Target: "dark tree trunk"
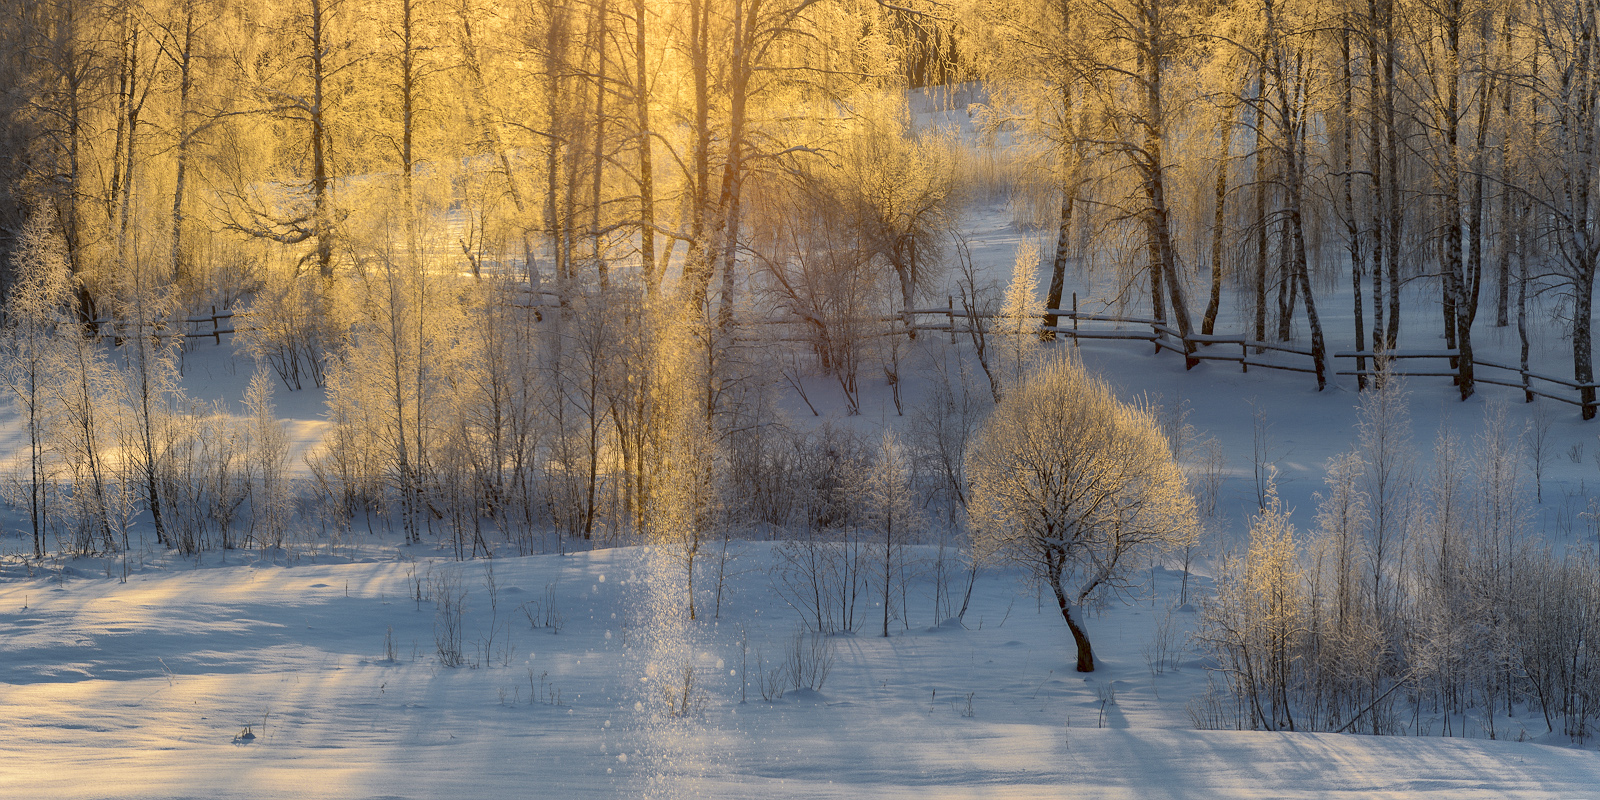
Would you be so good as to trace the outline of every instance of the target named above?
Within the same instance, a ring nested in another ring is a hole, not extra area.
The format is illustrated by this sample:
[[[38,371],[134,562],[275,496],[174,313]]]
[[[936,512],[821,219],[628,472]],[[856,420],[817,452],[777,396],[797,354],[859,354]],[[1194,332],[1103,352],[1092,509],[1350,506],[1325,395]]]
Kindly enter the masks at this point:
[[[1264,114],[1263,104],[1265,85],[1264,78],[1259,78],[1254,113],[1255,117],[1254,192],[1254,225],[1256,250],[1254,267],[1255,279],[1255,304],[1254,337],[1256,341],[1265,341],[1267,336],[1268,270],[1268,239],[1266,205],[1267,179]]]
[[[333,278],[332,262],[334,229],[330,192],[331,179],[327,156],[328,130],[326,85],[328,69],[327,59],[330,35],[326,28],[327,18],[331,11],[325,9],[324,0],[311,0],[309,43],[312,84],[312,98],[309,110],[309,119],[311,128],[313,221],[315,252],[319,274],[325,282]]]
[[[1596,390],[1593,385],[1594,377],[1592,362],[1592,335],[1591,324],[1595,283],[1595,273],[1591,264],[1589,269],[1583,269],[1578,272],[1573,283],[1573,335],[1574,381],[1585,386],[1579,392],[1582,405],[1581,417],[1587,421],[1596,417]]]
[[[634,100],[638,142],[640,237],[641,266],[645,281],[647,296],[653,298],[658,294],[661,277],[658,273],[655,260],[654,193],[650,112],[647,55],[647,9],[645,0],[635,0],[633,5],[636,23],[634,47]]]
[[[1091,644],[1087,634],[1073,614],[1073,608],[1062,585],[1061,565],[1055,556],[1048,556],[1049,565],[1048,569],[1051,587],[1058,604],[1059,610],[1073,637],[1076,649],[1076,671],[1085,673],[1095,671],[1095,660]]]
[[[1291,242],[1293,231],[1285,219],[1279,223],[1278,240],[1278,296],[1277,337],[1280,342],[1286,342],[1292,339],[1292,320],[1298,289],[1298,275],[1292,260],[1293,256]]]
[[[1530,343],[1527,325],[1528,250],[1528,245],[1523,232],[1524,214],[1518,213],[1518,227],[1519,235],[1517,240],[1518,256],[1517,311],[1516,321],[1519,340],[1519,361],[1520,371],[1524,376],[1523,383],[1525,387],[1529,384],[1526,376],[1529,371]],[[1525,390],[1525,402],[1533,402],[1536,396]]]
[[[690,41],[689,49],[694,97],[694,110],[691,184],[688,188],[689,237],[679,292],[680,299],[691,309],[704,309],[716,257],[706,236],[709,210],[710,153],[713,142],[710,120],[710,19],[709,0],[689,0]]]
[[[1046,307],[1050,309],[1059,309],[1064,289],[1064,275],[1070,247],[1070,232],[1076,189],[1072,182],[1076,180],[1074,175],[1063,181],[1059,226],[1055,254],[1052,264],[1051,279],[1047,294]],[[1045,326],[1054,328],[1058,323],[1058,317],[1054,313],[1045,316]],[[1057,337],[1053,331],[1047,334],[1048,339],[1053,340]],[[909,296],[907,302],[909,308]]]
[[[1223,264],[1226,200],[1231,145],[1230,118],[1224,113],[1219,124],[1219,135],[1221,151],[1216,167],[1214,194],[1210,293],[1202,324],[1201,333],[1207,336],[1214,335],[1216,319],[1220,310],[1220,300],[1223,278]]]
[[[1381,26],[1384,48],[1382,94],[1383,127],[1385,136],[1383,157],[1386,163],[1384,192],[1386,197],[1383,205],[1386,213],[1385,260],[1388,281],[1386,349],[1392,349],[1397,346],[1400,327],[1400,283],[1399,260],[1402,211],[1400,207],[1398,139],[1395,106],[1396,67],[1393,0],[1380,0],[1382,12]]]
[[[1151,261],[1148,270],[1150,285],[1152,312],[1152,318],[1164,324],[1167,320],[1162,288],[1162,272],[1156,259],[1157,245],[1152,241],[1149,247]]]
[[[1269,63],[1274,73],[1277,100],[1276,109],[1285,202],[1287,236],[1285,242],[1288,249],[1284,261],[1290,272],[1290,280],[1300,289],[1312,340],[1311,346],[1319,392],[1326,387],[1326,357],[1325,342],[1310,280],[1303,221],[1303,160],[1306,126],[1303,115],[1306,99],[1304,82],[1298,82],[1291,96],[1289,58],[1282,43],[1278,38],[1274,7],[1270,4],[1266,7],[1267,25],[1273,40]],[[1304,67],[1297,62],[1293,65],[1297,73]]]
[[[544,95],[549,118],[544,138],[545,184],[543,227],[552,262],[552,271],[563,308],[568,304],[571,265],[566,260],[569,250],[564,244],[568,238],[565,216],[562,207],[563,161],[570,158],[567,147],[563,108],[566,91],[566,50],[570,34],[568,10],[551,1],[548,5],[550,14],[549,26],[544,39]]]
[[[1342,31],[1341,40],[1343,61],[1341,70],[1342,108],[1344,118],[1342,134],[1343,154],[1343,192],[1344,214],[1351,265],[1351,278],[1355,348],[1359,352],[1366,348],[1365,325],[1362,286],[1363,273],[1366,269],[1360,222],[1357,217],[1354,196],[1354,151],[1356,144],[1354,134],[1355,125],[1351,60],[1351,27],[1347,23]],[[1358,357],[1356,364],[1358,390],[1367,388],[1366,360]]]
[[[1502,122],[1508,132],[1502,135],[1498,150],[1499,170],[1497,239],[1499,243],[1497,259],[1496,327],[1507,327],[1509,323],[1510,264],[1513,241],[1510,180],[1511,138],[1509,131],[1513,124],[1512,113],[1513,81],[1504,81],[1501,88],[1501,102]],[[1511,21],[1508,15],[1503,28],[1503,47],[1505,52],[1511,52]]]
[[[1468,268],[1479,268],[1476,263],[1468,264],[1468,254],[1463,252],[1463,239],[1465,235],[1478,236],[1478,220],[1472,216],[1481,210],[1481,192],[1470,192],[1468,214],[1464,215],[1461,201],[1463,174],[1460,135],[1460,37],[1463,18],[1459,0],[1451,5],[1451,14],[1445,19],[1447,47],[1445,115],[1444,124],[1446,155],[1445,175],[1446,185],[1440,195],[1445,207],[1446,340],[1447,344],[1458,350],[1456,381],[1463,401],[1473,395],[1475,379],[1471,330],[1475,308],[1475,281]]]
[[[1059,309],[1064,289],[1064,275],[1070,249],[1071,227],[1081,168],[1084,158],[1083,145],[1077,138],[1073,120],[1074,106],[1071,84],[1066,82],[1060,87],[1063,118],[1067,121],[1070,150],[1065,155],[1068,160],[1067,168],[1061,179],[1061,204],[1057,239],[1046,303],[1048,309]],[[1060,5],[1063,21],[1062,31],[1071,30],[1071,4],[1063,1]],[[1054,328],[1058,323],[1057,315],[1050,314],[1045,317],[1045,326]],[[1045,337],[1053,342],[1057,335],[1052,330]]]
[[[184,2],[183,7],[182,37],[179,51],[173,55],[179,66],[179,84],[177,118],[177,139],[176,144],[169,266],[174,280],[180,284],[185,283],[188,277],[182,250],[185,196],[191,134],[189,125],[194,31],[194,10],[192,2]]]
[[[605,52],[609,14],[607,0],[600,0],[595,8],[597,33],[594,39],[596,64],[593,143],[590,197],[591,207],[590,236],[592,240],[593,255],[600,287],[603,291],[610,287],[609,270],[605,257],[602,229],[602,204],[606,157],[605,149],[606,96],[608,89],[608,71],[609,61]]]

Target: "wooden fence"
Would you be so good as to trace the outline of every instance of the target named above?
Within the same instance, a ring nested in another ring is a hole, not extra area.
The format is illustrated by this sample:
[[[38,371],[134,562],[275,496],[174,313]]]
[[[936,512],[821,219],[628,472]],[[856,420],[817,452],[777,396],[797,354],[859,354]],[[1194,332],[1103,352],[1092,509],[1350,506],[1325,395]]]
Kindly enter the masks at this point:
[[[1544,375],[1514,366],[1473,358],[1474,382],[1523,390],[1525,402],[1531,402],[1537,396],[1579,407],[1585,419],[1593,418],[1600,403],[1582,401],[1581,394],[1584,389],[1600,389],[1600,383],[1580,383],[1573,380]],[[1407,369],[1390,368],[1392,374],[1416,377],[1440,377],[1459,378],[1459,373],[1453,366],[1460,358],[1457,350],[1437,350],[1433,351],[1394,351],[1386,354],[1388,358],[1396,359],[1444,362],[1442,367]],[[1369,360],[1376,357],[1372,351],[1335,352],[1336,358]],[[1376,369],[1356,369],[1335,373],[1339,375],[1373,375]],[[1559,392],[1561,389],[1579,393],[1578,399]],[[1484,370],[1490,371],[1488,375],[1480,374]]]
[[[1183,344],[1186,340],[1176,329],[1161,321],[1149,318],[1085,312],[1077,310],[1077,299],[1074,293],[1072,307],[1067,309],[1044,309],[1044,317],[1057,317],[1057,325],[1041,325],[1040,330],[1070,337],[1076,341],[1093,340],[1143,341],[1151,343],[1154,354],[1165,350],[1185,356],[1194,362],[1213,361],[1237,363],[1244,373],[1252,367],[1316,374],[1315,365],[1262,358],[1265,353],[1283,353],[1310,361],[1313,357],[1310,350],[1281,343],[1258,341],[1242,335],[1206,335],[1193,333],[1186,339],[1195,345],[1191,353]],[[926,316],[945,317],[944,324],[912,324],[918,330],[949,331],[953,340],[962,329],[957,326],[956,319],[964,320],[970,315],[952,304],[944,308],[917,309],[910,312],[914,318]],[[992,318],[999,315],[983,315]]]
[[[239,328],[233,324],[234,312],[229,310],[219,312],[213,307],[211,316],[187,318],[181,321],[185,330],[181,332],[174,331],[171,321],[163,320],[156,323],[156,337],[163,340],[178,337],[188,340],[206,338],[212,338],[216,344],[221,344],[221,336],[232,334],[250,328]],[[124,333],[115,319],[96,319],[91,324],[96,338],[120,338]]]
[[[1076,342],[1086,340],[1145,341],[1153,344],[1155,354],[1166,350],[1189,358],[1189,366],[1205,360],[1238,363],[1243,373],[1254,367],[1317,374],[1310,349],[1251,339],[1243,335],[1183,335],[1165,323],[1149,318],[1078,311],[1076,293],[1069,309],[1045,309],[1044,315],[1057,317],[1057,325],[1040,325],[1040,330],[1070,337]],[[1523,390],[1525,403],[1539,396],[1578,407],[1584,419],[1595,418],[1600,402],[1583,400],[1584,389],[1600,389],[1600,382],[1586,383],[1537,373],[1520,367],[1474,358],[1474,382]],[[1389,368],[1389,374],[1406,377],[1444,377],[1459,379],[1457,350],[1395,350],[1381,355],[1395,361]],[[957,323],[970,315],[948,298],[946,307],[917,309],[910,311],[914,330],[948,332],[953,340],[966,329]],[[1352,362],[1349,369],[1336,370],[1334,375],[1366,377],[1378,373],[1372,364],[1380,355],[1370,350],[1333,352],[1332,359]],[[943,322],[917,322],[928,317],[943,318]],[[1268,353],[1286,354],[1278,359],[1264,357]]]
[[[1164,322],[1150,318],[1079,311],[1076,293],[1072,295],[1072,308],[1044,310],[1044,316],[1057,318],[1057,325],[1040,325],[1040,330],[1070,337],[1077,343],[1085,340],[1146,341],[1158,355],[1163,349],[1186,357],[1189,366],[1205,361],[1237,363],[1243,373],[1253,367],[1312,374],[1317,372],[1310,349],[1257,340],[1241,335],[1207,335],[1192,333],[1186,338]],[[1595,418],[1600,402],[1583,400],[1583,391],[1600,389],[1600,382],[1584,383],[1538,373],[1523,368],[1474,358],[1475,382],[1523,390],[1525,403],[1541,397],[1579,407],[1583,419]],[[1458,350],[1395,350],[1382,355],[1397,362],[1389,367],[1390,374],[1407,377],[1457,377]],[[967,310],[955,306],[951,297],[945,307],[910,310],[912,330],[949,333],[952,341],[964,330],[956,323],[969,317]],[[245,330],[233,324],[234,311],[213,309],[211,316],[186,318],[181,335],[186,340],[209,338],[220,345],[222,336]],[[1368,350],[1334,352],[1331,357],[1353,362],[1350,369],[1336,370],[1334,375],[1363,377],[1377,374],[1371,364],[1379,354]],[[110,319],[95,322],[102,335],[116,335]],[[1412,363],[1431,363],[1439,366],[1407,367]],[[1284,354],[1277,359],[1266,357],[1268,353]],[[904,321],[899,315],[882,321]],[[943,322],[918,322],[929,317]]]

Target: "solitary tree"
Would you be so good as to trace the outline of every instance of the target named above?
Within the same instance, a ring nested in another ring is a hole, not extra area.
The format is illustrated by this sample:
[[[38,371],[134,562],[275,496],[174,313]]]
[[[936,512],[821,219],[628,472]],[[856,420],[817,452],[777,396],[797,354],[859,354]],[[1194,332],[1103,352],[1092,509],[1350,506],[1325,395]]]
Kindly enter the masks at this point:
[[[1019,565],[1050,587],[1077,646],[1077,670],[1094,671],[1094,657],[1080,608],[1096,591],[1122,589],[1142,554],[1182,545],[1196,535],[1194,504],[1164,436],[1149,411],[1117,401],[1109,387],[1069,357],[1050,361],[1002,400],[966,455],[975,546],[987,560]]]

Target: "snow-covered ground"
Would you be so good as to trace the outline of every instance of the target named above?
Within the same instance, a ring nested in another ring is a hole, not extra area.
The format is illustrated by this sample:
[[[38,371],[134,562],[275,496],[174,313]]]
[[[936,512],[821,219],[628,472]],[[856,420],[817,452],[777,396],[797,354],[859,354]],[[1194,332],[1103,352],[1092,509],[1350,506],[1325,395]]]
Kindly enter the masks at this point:
[[[1205,665],[1185,641],[1197,614],[1179,605],[1180,572],[1155,565],[1141,588],[1089,621],[1101,669],[1087,676],[1074,672],[1070,639],[1058,614],[1014,573],[982,571],[964,621],[941,621],[930,569],[921,569],[886,639],[870,625],[825,639],[835,659],[823,685],[764,699],[760,683],[795,644],[802,620],[773,589],[774,543],[737,542],[717,614],[710,576],[702,575],[701,620],[663,626],[662,561],[640,547],[454,563],[445,551],[357,534],[347,541],[301,540],[291,551],[206,553],[196,562],[142,548],[123,561],[5,561],[0,570],[0,796],[26,798],[125,797],[261,798],[606,797],[828,798],[897,797],[1283,798],[1297,797],[1580,798],[1600,794],[1600,752],[1551,735],[1532,715],[1499,721],[1500,740],[1195,730],[1188,708],[1208,687]],[[1280,490],[1298,525],[1310,523],[1328,458],[1351,447],[1360,397],[1349,377],[1318,393],[1311,376],[1207,363],[1187,371],[1176,355],[1152,355],[1145,343],[1085,343],[1082,358],[1122,393],[1188,409],[1188,422],[1222,444],[1226,477],[1220,493],[1226,536],[1240,536],[1255,505],[1255,448],[1279,468]],[[1554,442],[1532,528],[1562,547],[1595,542],[1584,517],[1600,442],[1571,406],[1549,404]],[[1472,440],[1489,404],[1503,404],[1517,427],[1532,417],[1516,391],[1489,387],[1462,403],[1444,378],[1410,382],[1415,450],[1424,469],[1439,430]],[[825,420],[867,431],[904,425],[880,380],[865,386],[861,416],[847,418],[835,383],[807,378],[819,419],[794,395],[782,401],[797,426]],[[190,394],[238,402],[251,368],[223,347],[202,344],[184,363]],[[989,207],[966,225],[975,258],[1003,276],[1021,237],[1003,208]],[[317,446],[324,431],[319,394],[278,392],[299,454]],[[441,596],[459,599],[462,666],[440,664]],[[915,364],[948,356],[948,339],[926,336],[907,357],[907,408],[927,394]],[[1349,349],[1348,297],[1335,291],[1322,300],[1331,350]],[[1534,357],[1542,372],[1568,374],[1559,332],[1542,323]],[[663,686],[681,688],[684,665],[695,668],[689,714],[670,720],[658,714]],[[1480,356],[1514,362],[1515,332],[1479,327]],[[1406,319],[1407,347],[1427,348],[1437,322],[1422,312]],[[1146,657],[1165,627],[1177,662],[1158,673]],[[1114,293],[1102,282],[1071,285],[1085,308]],[[1202,555],[1190,591],[1205,592],[1210,554]],[[0,425],[0,447],[15,446],[17,426]],[[1238,312],[1227,310],[1220,331],[1238,331]],[[8,531],[3,551],[20,552],[24,542]],[[858,613],[882,613],[869,596]]]
[[[312,542],[293,553],[207,553],[198,564],[149,551],[135,554],[123,584],[120,562],[81,561],[5,567],[0,607],[0,797],[619,797],[1303,797],[1578,798],[1600,788],[1600,754],[1550,735],[1531,716],[1499,722],[1500,740],[1194,730],[1187,708],[1206,688],[1205,666],[1183,640],[1196,614],[1176,609],[1180,572],[1156,567],[1144,589],[1090,621],[1101,669],[1080,676],[1060,617],[1013,573],[981,572],[964,624],[937,624],[927,570],[910,585],[906,616],[882,639],[866,624],[855,634],[829,637],[836,659],[822,688],[763,701],[758,681],[793,645],[801,619],[772,589],[773,543],[738,544],[717,617],[710,588],[700,597],[704,618],[657,639],[653,558],[636,548],[458,563],[443,552],[359,537],[346,542]],[[1241,531],[1253,501],[1251,443],[1256,408],[1271,422],[1271,449],[1297,522],[1307,524],[1326,458],[1350,445],[1359,395],[1343,383],[1320,394],[1306,375],[1255,371],[1246,376],[1212,363],[1186,372],[1177,357],[1152,355],[1140,344],[1085,345],[1084,358],[1124,392],[1189,403],[1191,424],[1224,443],[1230,476],[1222,489],[1232,530]],[[1419,456],[1441,424],[1471,437],[1492,397],[1463,404],[1441,386],[1412,387]],[[462,667],[439,664],[437,598],[452,588],[462,601]],[[1548,467],[1545,518],[1593,478],[1594,465],[1561,458]],[[819,380],[812,397],[835,422],[866,427],[903,424],[883,391],[873,390],[862,416],[847,420]],[[663,722],[655,706],[684,663],[694,665],[698,690],[688,717]],[[1173,628],[1177,665],[1155,675],[1146,656],[1163,621]],[[225,355],[191,357],[188,373],[225,393]],[[1556,425],[1561,444],[1595,442],[1593,428],[1564,413]],[[314,404],[292,394],[284,405],[314,443]],[[1542,525],[1554,537],[1576,544],[1580,533]]]
[[[398,558],[284,566],[258,561],[195,569],[171,563],[136,573],[124,584],[102,575],[17,577],[0,585],[0,795],[11,797],[607,797],[648,795],[670,797],[1310,797],[1571,798],[1591,796],[1600,782],[1600,757],[1594,750],[1509,741],[1193,730],[1185,708],[1206,684],[1204,667],[1190,652],[1157,676],[1144,656],[1164,618],[1184,630],[1195,615],[1173,608],[1180,574],[1157,569],[1149,595],[1109,608],[1091,623],[1102,667],[1087,677],[1072,671],[1070,646],[1059,618],[1008,574],[983,573],[963,625],[933,626],[929,580],[913,583],[908,626],[897,620],[888,639],[866,632],[830,637],[836,661],[820,691],[794,691],[768,703],[759,695],[757,671],[784,658],[800,620],[769,588],[770,543],[738,547],[719,617],[692,623],[681,645],[703,691],[687,718],[664,723],[654,714],[655,682],[671,681],[679,664],[651,663],[639,606],[651,563],[638,548],[457,563],[402,549]],[[441,667],[436,654],[437,604],[416,594],[440,593],[441,577],[464,596],[463,667]],[[542,626],[553,607],[560,628]],[[255,739],[235,739],[247,725]]]

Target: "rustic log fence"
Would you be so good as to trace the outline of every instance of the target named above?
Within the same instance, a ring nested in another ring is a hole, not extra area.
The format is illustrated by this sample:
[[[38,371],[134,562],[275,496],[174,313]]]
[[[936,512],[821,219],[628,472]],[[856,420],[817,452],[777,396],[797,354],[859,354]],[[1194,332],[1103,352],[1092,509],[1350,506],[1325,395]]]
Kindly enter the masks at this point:
[[[1581,383],[1573,380],[1540,374],[1520,367],[1474,358],[1472,362],[1476,370],[1494,370],[1487,375],[1480,373],[1475,375],[1474,382],[1523,390],[1525,402],[1532,402],[1536,396],[1579,407],[1586,419],[1593,417],[1600,403],[1581,400],[1583,390],[1600,388],[1600,383]],[[1438,350],[1434,351],[1394,351],[1386,355],[1394,359],[1444,361],[1444,368],[1390,369],[1391,374],[1413,377],[1441,377],[1458,378],[1458,372],[1450,367],[1460,358],[1457,350]],[[1335,357],[1368,360],[1376,357],[1373,351],[1347,351],[1334,353]],[[1376,370],[1369,368],[1341,371],[1335,374],[1368,376],[1376,374]],[[1578,399],[1559,393],[1562,388],[1579,394]],[[1500,373],[1509,373],[1501,378]]]
[[[1310,349],[1276,342],[1259,341],[1243,335],[1190,334],[1187,338],[1166,323],[1152,318],[1080,311],[1075,292],[1070,309],[1044,309],[1043,316],[1056,318],[1057,325],[1041,325],[1039,330],[1081,341],[1143,341],[1152,344],[1154,355],[1166,350],[1185,357],[1188,366],[1207,361],[1236,363],[1245,374],[1253,367],[1310,374],[1318,373]],[[1584,419],[1595,418],[1600,402],[1583,400],[1584,390],[1600,390],[1600,382],[1588,383],[1542,374],[1524,368],[1475,358],[1476,382],[1523,390],[1525,403],[1540,397],[1578,407]],[[1404,377],[1459,377],[1456,367],[1460,355],[1455,349],[1432,350],[1395,350],[1380,354],[1395,362],[1388,367],[1389,374]],[[967,329],[957,321],[965,321],[970,314],[947,296],[947,306],[911,310],[900,316],[885,318],[881,322],[908,322],[909,331],[947,332],[953,340]],[[222,336],[250,329],[234,325],[235,311],[212,308],[211,316],[185,318],[183,333],[170,333],[167,323],[160,324],[158,337],[181,336],[187,341],[208,338],[220,346]],[[1353,361],[1350,369],[1335,370],[1335,375],[1368,378],[1379,372],[1371,365],[1381,355],[1370,350],[1333,352],[1332,358]],[[101,336],[116,336],[116,324],[111,320],[98,320],[94,323]],[[1264,356],[1269,353],[1285,354],[1281,361]],[[928,317],[943,318],[943,322],[917,322]],[[1409,367],[1412,363],[1440,365]],[[985,318],[999,318],[999,314],[986,314]],[[804,341],[798,336],[785,340]],[[905,330],[888,332],[896,336]]]
[[[1263,354],[1271,352],[1284,353],[1309,360],[1313,358],[1311,350],[1282,343],[1260,341],[1241,335],[1208,335],[1193,333],[1185,339],[1176,329],[1161,321],[1150,318],[1079,311],[1075,294],[1072,307],[1064,309],[1044,309],[1043,317],[1057,317],[1058,325],[1040,325],[1039,331],[1068,336],[1076,341],[1086,340],[1149,341],[1155,354],[1165,350],[1184,356],[1193,364],[1205,361],[1237,363],[1243,373],[1252,367],[1316,374],[1315,366],[1263,359]],[[970,314],[951,303],[947,307],[916,309],[909,312],[913,317],[925,316],[946,317],[944,324],[913,324],[914,329],[952,333],[952,337],[966,330],[957,326],[956,319],[965,320]],[[1111,323],[1114,327],[1085,327],[1086,323]],[[1197,345],[1192,348],[1184,347],[1184,341]],[[985,318],[999,318],[999,314],[988,314]],[[1060,324],[1064,319],[1071,324]]]
[[[186,340],[209,338],[220,345],[222,336],[252,329],[238,327],[233,324],[235,312],[228,310],[219,311],[213,306],[211,316],[185,318],[179,322],[184,328],[181,332],[175,331],[172,320],[161,320],[155,323],[155,338],[163,340],[180,337]],[[96,339],[112,338],[118,341],[127,334],[127,326],[114,319],[97,319],[87,324]],[[209,324],[209,330],[201,329]]]
[[[1069,309],[1044,309],[1043,317],[1057,317],[1058,325],[1041,325],[1039,330],[1073,338],[1075,343],[1085,340],[1144,341],[1151,343],[1157,355],[1164,350],[1186,357],[1188,367],[1204,361],[1235,362],[1247,373],[1251,367],[1317,374],[1311,350],[1280,343],[1255,340],[1243,335],[1183,335],[1167,324],[1151,318],[1079,311],[1076,293]],[[1474,358],[1475,382],[1523,390],[1525,403],[1540,397],[1578,407],[1584,419],[1595,418],[1600,402],[1583,400],[1584,390],[1600,389],[1600,383],[1585,383],[1538,373],[1521,367]],[[1370,350],[1333,352],[1332,359],[1352,361],[1350,369],[1335,370],[1335,375],[1365,378],[1379,374],[1373,364],[1380,356],[1394,360],[1387,373],[1404,377],[1444,377],[1458,379],[1459,352],[1455,350],[1397,350],[1379,354]],[[913,330],[949,332],[952,338],[967,329],[958,323],[970,315],[948,298],[946,307],[922,308],[909,311]],[[1286,354],[1282,361],[1263,357],[1266,353]],[[930,317],[944,321],[919,324],[915,320]],[[985,318],[999,318],[999,314],[987,314]]]

